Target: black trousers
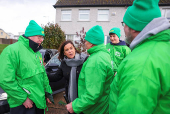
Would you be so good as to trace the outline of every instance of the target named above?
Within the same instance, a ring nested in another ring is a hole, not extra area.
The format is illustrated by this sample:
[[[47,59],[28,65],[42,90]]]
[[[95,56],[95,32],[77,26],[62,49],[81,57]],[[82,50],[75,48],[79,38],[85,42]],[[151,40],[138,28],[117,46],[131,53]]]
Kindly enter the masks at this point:
[[[20,105],[20,106],[14,108],[10,108],[10,114],[44,114],[44,109],[38,109],[35,105],[34,103],[33,106],[33,107],[29,109],[30,108],[25,108],[25,106],[24,105]]]

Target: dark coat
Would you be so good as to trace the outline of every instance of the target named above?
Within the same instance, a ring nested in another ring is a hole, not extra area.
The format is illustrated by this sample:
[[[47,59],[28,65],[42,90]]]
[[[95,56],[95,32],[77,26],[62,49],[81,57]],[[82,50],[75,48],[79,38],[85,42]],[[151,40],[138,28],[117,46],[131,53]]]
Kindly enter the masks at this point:
[[[52,82],[56,82],[57,84],[57,81],[61,80],[63,77],[66,81],[65,88],[66,95],[68,96],[68,89],[70,74],[71,68],[69,65],[68,67],[65,61],[62,61],[60,66],[55,74],[55,75],[49,77],[49,81]],[[78,66],[77,65],[76,74],[76,81],[78,85],[78,78],[83,64],[82,64]],[[88,56],[86,57],[84,62],[87,60]]]

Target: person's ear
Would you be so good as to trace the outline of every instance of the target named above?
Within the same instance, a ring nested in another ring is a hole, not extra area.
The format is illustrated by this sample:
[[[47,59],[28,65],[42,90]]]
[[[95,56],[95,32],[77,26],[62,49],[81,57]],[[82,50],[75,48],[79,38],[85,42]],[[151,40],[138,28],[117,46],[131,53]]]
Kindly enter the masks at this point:
[[[95,44],[91,44],[91,47],[96,46]]]
[[[130,29],[132,33],[135,33],[136,31],[137,30]]]
[[[134,38],[141,32],[139,31],[138,31],[131,29],[131,34],[134,40]]]

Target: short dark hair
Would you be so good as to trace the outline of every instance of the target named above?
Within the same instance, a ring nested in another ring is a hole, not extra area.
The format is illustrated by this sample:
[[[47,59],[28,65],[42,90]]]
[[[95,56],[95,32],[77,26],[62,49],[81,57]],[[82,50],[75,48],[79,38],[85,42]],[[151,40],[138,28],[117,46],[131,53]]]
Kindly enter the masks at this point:
[[[116,33],[109,33],[109,35],[114,35]]]
[[[58,58],[60,61],[64,59],[64,49],[65,45],[69,44],[68,43],[72,44],[75,49],[77,53],[80,53],[75,47],[72,41],[68,40],[63,42],[62,43],[59,48],[59,54]]]

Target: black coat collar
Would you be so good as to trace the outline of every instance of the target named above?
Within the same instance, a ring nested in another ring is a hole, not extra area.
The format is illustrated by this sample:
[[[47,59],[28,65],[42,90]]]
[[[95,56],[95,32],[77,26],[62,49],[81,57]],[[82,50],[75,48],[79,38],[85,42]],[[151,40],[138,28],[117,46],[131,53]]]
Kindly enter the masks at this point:
[[[40,47],[39,44],[31,40],[27,37],[24,35],[23,36],[23,37],[29,40],[29,45],[31,49],[35,52],[36,52],[43,48],[40,44]]]

